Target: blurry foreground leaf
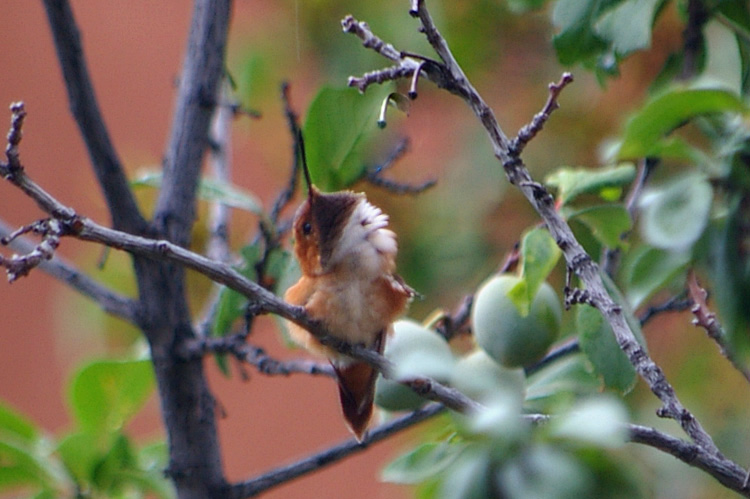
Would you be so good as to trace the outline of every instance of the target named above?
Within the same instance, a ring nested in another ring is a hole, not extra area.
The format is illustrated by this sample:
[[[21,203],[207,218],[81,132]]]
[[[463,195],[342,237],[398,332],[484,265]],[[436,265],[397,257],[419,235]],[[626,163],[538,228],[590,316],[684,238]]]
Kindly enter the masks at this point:
[[[708,223],[713,197],[713,189],[706,179],[699,175],[690,175],[674,182],[661,189],[644,194],[641,201],[642,211],[641,226],[641,234],[648,243],[658,248],[677,251],[686,249],[694,243],[702,234]]]
[[[92,430],[106,432],[122,428],[141,408],[153,391],[155,386],[153,369],[150,360],[102,360],[89,363],[78,371],[72,381],[69,399],[77,422],[84,428]]]

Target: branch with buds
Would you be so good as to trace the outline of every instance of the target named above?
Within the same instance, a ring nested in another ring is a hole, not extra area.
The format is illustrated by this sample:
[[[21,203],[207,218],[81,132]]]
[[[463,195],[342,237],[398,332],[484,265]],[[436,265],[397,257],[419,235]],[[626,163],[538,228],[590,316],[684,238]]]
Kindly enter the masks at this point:
[[[566,292],[566,303],[585,303],[598,309],[612,328],[618,344],[638,373],[663,404],[657,412],[659,416],[674,419],[699,448],[722,462],[734,464],[723,456],[698,420],[681,403],[660,367],[656,365],[639,343],[626,321],[621,309],[605,289],[598,266],[576,239],[567,223],[556,210],[553,197],[543,185],[533,181],[520,155],[525,145],[541,128],[558,105],[558,99],[563,88],[573,80],[570,74],[564,74],[559,82],[550,85],[548,99],[541,112],[511,140],[506,135],[499,125],[492,110],[471,84],[454,57],[446,41],[439,32],[423,0],[412,0],[410,14],[421,22],[419,28],[438,55],[440,62],[398,50],[374,35],[367,24],[348,16],[342,21],[343,30],[360,38],[364,46],[395,62],[396,66],[349,79],[349,84],[364,92],[369,85],[395,79],[400,79],[420,74],[437,85],[462,98],[475,114],[488,134],[495,156],[500,162],[510,182],[520,190],[539,214],[565,257],[569,276],[576,275],[584,287],[584,292],[570,286]],[[743,483],[734,483],[734,490],[743,490]]]

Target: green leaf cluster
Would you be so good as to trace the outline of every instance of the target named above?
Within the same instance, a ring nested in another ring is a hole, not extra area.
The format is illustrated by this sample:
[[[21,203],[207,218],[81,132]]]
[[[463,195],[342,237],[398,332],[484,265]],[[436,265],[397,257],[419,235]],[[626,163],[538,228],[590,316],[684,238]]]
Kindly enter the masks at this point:
[[[624,426],[629,416],[619,401],[609,397],[592,397],[561,411],[559,418],[542,429],[534,430],[529,422],[522,420],[521,407],[509,399],[496,399],[472,416],[454,419],[454,431],[443,438],[422,443],[389,463],[380,476],[385,481],[418,486],[415,497],[476,499],[490,497],[640,497],[644,495],[631,470],[618,463],[607,454],[606,449],[620,447],[626,440]],[[599,465],[590,466],[594,460]]]
[[[651,43],[653,24],[665,0],[558,0],[555,4],[552,15],[553,23],[558,31],[553,40],[558,59],[564,64],[582,63],[586,67],[594,71],[600,79],[617,74],[619,62],[625,57],[636,51],[648,48]]]
[[[138,360],[104,360],[91,362],[81,367],[75,374],[70,384],[68,399],[75,422],[74,428],[58,439],[46,435],[32,422],[6,405],[0,405],[0,460],[4,464],[0,469],[0,493],[23,492],[26,496],[38,498],[69,497],[174,497],[174,490],[164,474],[167,462],[167,450],[164,441],[139,447],[127,434],[124,428],[154,392],[154,377],[150,359]]]

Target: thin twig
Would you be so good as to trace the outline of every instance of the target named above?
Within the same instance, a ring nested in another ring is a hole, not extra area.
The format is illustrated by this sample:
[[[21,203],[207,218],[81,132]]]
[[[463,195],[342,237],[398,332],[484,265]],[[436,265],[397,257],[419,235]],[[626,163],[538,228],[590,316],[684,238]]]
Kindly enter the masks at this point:
[[[240,361],[256,368],[260,373],[268,375],[282,375],[287,376],[295,373],[313,375],[321,375],[329,377],[336,377],[333,368],[328,364],[324,364],[304,359],[282,361],[271,357],[262,348],[245,343],[245,334],[217,338],[203,337],[184,343],[182,355],[186,359],[191,359],[201,357],[207,353],[230,354]]]
[[[221,183],[227,184],[231,183],[231,126],[235,113],[234,109],[227,105],[222,105],[215,108],[211,126],[211,145],[209,157],[209,164],[213,177]],[[209,258],[227,263],[231,261],[231,251],[229,243],[229,231],[231,216],[231,209],[225,204],[220,201],[212,204],[209,222],[209,235],[206,253]],[[221,287],[214,284],[201,318],[197,323],[195,329],[199,335],[206,336],[211,329],[219,309],[219,303],[221,299]],[[225,80],[221,86],[217,100],[222,102],[228,99],[231,86],[229,82]]]
[[[530,376],[541,370],[545,367],[562,358],[580,352],[580,344],[577,337],[555,347],[551,350],[541,359],[532,365],[523,368],[526,376]]]
[[[702,0],[688,0],[687,5],[687,21],[682,34],[683,38],[683,49],[682,68],[679,78],[682,80],[688,80],[698,74],[701,54],[703,48],[704,42],[703,28],[710,18],[708,8],[704,4]]]
[[[750,382],[750,371],[740,363],[726,343],[726,335],[715,313],[711,311],[706,302],[708,294],[706,290],[702,288],[696,277],[695,272],[691,270],[688,276],[688,293],[693,304],[691,311],[695,317],[693,321],[693,324],[704,329],[709,337],[716,343],[721,353],[744,378]]]
[[[366,172],[364,179],[374,185],[385,189],[395,194],[419,194],[436,185],[437,181],[434,179],[427,180],[420,184],[414,185],[402,183],[387,179],[382,176],[383,172],[393,166],[408,150],[408,139],[403,139],[398,142],[396,146],[383,163]]]
[[[299,147],[300,127],[298,121],[298,117],[291,104],[289,93],[289,86],[286,82],[282,84],[281,91],[282,102],[284,106],[284,112],[292,141],[292,159],[290,171],[286,187],[281,191],[275,200],[269,216],[270,220],[275,224],[277,224],[282,211],[289,203],[293,197],[297,186],[300,168],[299,151]]]
[[[443,316],[438,322],[436,328],[436,332],[448,341],[459,334],[468,329],[467,325],[471,316],[471,310],[474,299],[474,294],[464,296],[453,314]]]
[[[677,312],[686,310],[691,307],[693,300],[684,298],[685,294],[681,293],[680,295],[672,297],[662,303],[650,306],[638,317],[641,326],[643,326],[649,321],[658,315],[665,312]]]
[[[636,219],[638,202],[643,192],[645,185],[651,174],[659,162],[659,158],[645,158],[639,161],[637,174],[624,202],[632,223],[634,224]],[[604,272],[610,276],[614,276],[620,263],[621,248],[604,248],[602,258],[601,265]],[[619,236],[623,240],[628,237],[629,231]]]
[[[571,73],[565,72],[561,77],[560,81],[556,83],[550,83],[548,87],[548,98],[542,110],[534,116],[531,122],[520,129],[516,136],[509,145],[511,154],[516,156],[520,155],[525,147],[541,130],[550,117],[552,112],[559,108],[558,98],[563,89],[569,84],[573,82],[573,77]]]
[[[64,283],[95,302],[106,312],[134,324],[136,323],[136,302],[131,299],[117,293],[92,279],[64,259],[55,255],[52,259],[44,260],[39,263],[39,268],[47,274]],[[36,250],[37,246],[27,239],[22,237],[12,237],[13,231],[7,223],[0,219],[0,238],[8,241],[8,246],[21,255],[27,255]]]

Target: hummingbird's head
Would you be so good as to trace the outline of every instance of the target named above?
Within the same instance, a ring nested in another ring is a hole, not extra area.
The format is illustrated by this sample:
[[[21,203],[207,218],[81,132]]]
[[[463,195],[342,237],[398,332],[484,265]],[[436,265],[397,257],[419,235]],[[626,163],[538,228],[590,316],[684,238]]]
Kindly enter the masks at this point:
[[[388,217],[378,208],[368,202],[364,194],[350,191],[340,191],[332,193],[323,193],[312,184],[305,156],[303,139],[301,133],[298,137],[304,174],[308,188],[308,198],[300,207],[295,216],[293,228],[295,239],[295,252],[303,274],[312,276],[330,272],[342,263],[361,272],[369,270],[391,272],[395,265],[394,260],[397,249],[395,233],[387,229]]]
[[[316,275],[329,270],[332,257],[346,227],[358,203],[364,199],[364,195],[346,191],[331,193],[323,193],[310,184],[308,199],[301,205],[296,214],[294,222],[295,251],[304,275]]]

